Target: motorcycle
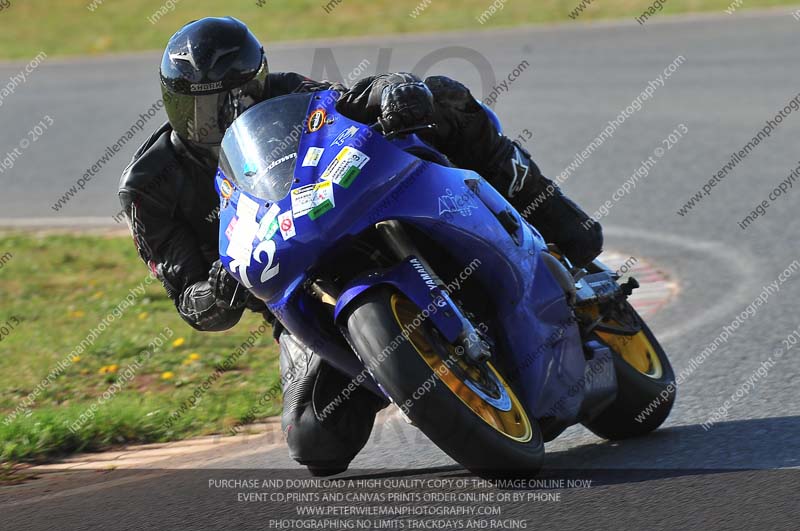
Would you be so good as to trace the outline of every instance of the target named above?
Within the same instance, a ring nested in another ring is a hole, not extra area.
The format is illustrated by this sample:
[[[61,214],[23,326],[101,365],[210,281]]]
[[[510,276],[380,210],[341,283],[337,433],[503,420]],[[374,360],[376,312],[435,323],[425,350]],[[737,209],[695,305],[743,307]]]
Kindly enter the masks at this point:
[[[220,197],[220,257],[226,268],[271,310],[289,332],[358,384],[393,402],[410,422],[462,466],[481,476],[532,476],[542,467],[545,443],[579,422],[601,437],[615,439],[637,436],[656,429],[667,418],[675,398],[674,374],[665,352],[626,298],[638,284],[633,278],[621,284],[618,275],[598,261],[579,269],[544,240],[494,188],[474,172],[453,167],[446,157],[419,138],[417,129],[384,136],[378,126],[353,121],[336,111],[336,92],[324,91],[275,97],[249,109],[234,121],[223,138],[215,184]]]

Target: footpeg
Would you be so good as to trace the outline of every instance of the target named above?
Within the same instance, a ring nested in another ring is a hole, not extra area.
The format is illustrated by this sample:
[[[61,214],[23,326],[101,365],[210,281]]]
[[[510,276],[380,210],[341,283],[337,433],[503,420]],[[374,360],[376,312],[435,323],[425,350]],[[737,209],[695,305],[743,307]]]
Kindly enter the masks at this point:
[[[620,285],[621,291],[626,297],[631,295],[634,289],[636,289],[640,286],[638,282],[634,277],[630,277],[626,282]]]

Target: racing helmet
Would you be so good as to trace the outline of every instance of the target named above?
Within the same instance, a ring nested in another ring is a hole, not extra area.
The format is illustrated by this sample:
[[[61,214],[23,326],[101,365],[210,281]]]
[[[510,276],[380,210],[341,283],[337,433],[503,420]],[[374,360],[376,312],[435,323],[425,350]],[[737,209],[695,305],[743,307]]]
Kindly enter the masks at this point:
[[[267,89],[268,64],[262,45],[243,22],[231,17],[217,18],[211,17],[189,22],[170,38],[161,61],[160,76],[163,101],[170,125],[182,140],[194,147],[211,152],[216,156],[224,133],[233,120],[248,108],[264,99]]]

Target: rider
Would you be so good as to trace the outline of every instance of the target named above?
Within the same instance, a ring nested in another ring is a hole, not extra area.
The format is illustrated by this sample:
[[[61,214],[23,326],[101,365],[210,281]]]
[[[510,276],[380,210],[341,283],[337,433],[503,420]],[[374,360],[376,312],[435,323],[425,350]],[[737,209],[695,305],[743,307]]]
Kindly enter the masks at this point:
[[[508,198],[548,240],[555,243],[575,264],[585,264],[599,254],[602,244],[602,229],[540,172],[527,151],[499,133],[483,108],[464,85],[440,75],[422,80],[408,73],[378,75],[361,80],[349,90],[339,84],[313,81],[296,73],[270,73],[262,45],[241,21],[227,17],[206,18],[188,23],[169,39],[160,67],[161,88],[168,120],[140,147],[121,177],[119,195],[140,257],[160,279],[182,318],[191,326],[202,331],[223,331],[237,324],[246,308],[271,317],[264,304],[242,288],[220,263],[218,254],[219,200],[213,187],[220,142],[227,127],[247,108],[267,98],[293,93],[332,89],[342,93],[336,108],[351,118],[368,123],[379,121],[387,133],[430,123],[437,125],[424,137],[458,166],[476,171]],[[387,403],[362,387],[322,420],[316,411],[330,403],[351,380],[327,364],[279,326],[274,327],[281,351],[280,362],[284,385],[283,428],[292,457],[318,475],[343,471],[367,441],[377,412]]]

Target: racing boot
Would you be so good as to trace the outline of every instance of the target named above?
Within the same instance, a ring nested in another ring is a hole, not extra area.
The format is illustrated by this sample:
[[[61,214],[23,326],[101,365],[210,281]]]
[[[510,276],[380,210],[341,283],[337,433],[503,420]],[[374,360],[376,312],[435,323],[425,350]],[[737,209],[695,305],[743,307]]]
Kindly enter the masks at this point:
[[[314,476],[327,476],[344,472],[352,460],[368,441],[377,412],[388,405],[387,401],[360,386],[351,393],[342,393],[354,381],[331,366],[285,330],[280,333],[280,362],[283,397],[282,428],[292,458],[307,467]]]
[[[547,242],[553,242],[575,266],[585,266],[602,252],[603,236],[601,225],[590,217],[575,203],[563,194],[556,184],[542,175],[538,167],[531,159],[527,151],[504,136],[498,136],[498,140],[495,144],[502,154],[491,168],[482,173],[489,182],[499,190],[527,221],[537,228]]]

